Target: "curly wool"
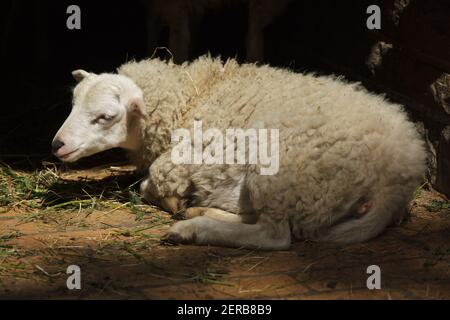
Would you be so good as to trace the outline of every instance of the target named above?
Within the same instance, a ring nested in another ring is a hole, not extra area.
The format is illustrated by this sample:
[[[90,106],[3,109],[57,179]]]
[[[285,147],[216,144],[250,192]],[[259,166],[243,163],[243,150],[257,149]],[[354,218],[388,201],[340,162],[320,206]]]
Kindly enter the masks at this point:
[[[403,214],[403,208],[422,179],[425,168],[425,156],[424,143],[400,105],[390,103],[381,96],[370,93],[357,83],[348,83],[339,77],[298,74],[285,70],[251,64],[240,65],[234,60],[229,60],[224,64],[218,59],[203,56],[196,61],[179,66],[157,60],[149,60],[128,63],[119,68],[119,73],[130,77],[143,91],[149,117],[142,122],[143,148],[132,153],[132,158],[141,169],[146,170],[157,158],[170,149],[171,132],[178,128],[192,128],[194,120],[202,120],[204,128],[259,128],[280,129],[280,166],[278,174],[271,176],[258,175],[259,166],[245,166],[232,170],[225,166],[208,167],[204,166],[183,167],[180,174],[171,176],[172,190],[182,185],[181,196],[187,187],[186,179],[195,182],[200,204],[220,206],[219,200],[215,202],[210,198],[224,199],[213,190],[221,185],[217,181],[235,181],[245,176],[245,186],[248,190],[252,209],[264,214],[288,216],[293,234],[297,237],[331,241],[347,242],[362,241],[377,235],[391,222]],[[364,217],[357,219],[349,216],[353,207],[366,199],[374,200],[375,205]],[[154,172],[156,188],[162,197],[167,196],[168,175],[156,168]]]

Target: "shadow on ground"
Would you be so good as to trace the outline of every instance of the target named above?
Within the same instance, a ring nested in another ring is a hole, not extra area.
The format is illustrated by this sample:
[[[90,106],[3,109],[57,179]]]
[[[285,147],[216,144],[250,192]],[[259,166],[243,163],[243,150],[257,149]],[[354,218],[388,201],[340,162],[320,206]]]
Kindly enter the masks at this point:
[[[234,299],[238,298],[313,299],[450,299],[450,210],[447,202],[431,190],[421,190],[411,205],[411,217],[400,226],[391,227],[379,238],[363,244],[342,246],[309,242],[296,242],[290,251],[268,252],[210,247],[162,245],[159,240],[173,222],[168,214],[155,207],[132,202],[129,197],[130,187],[137,178],[124,168],[102,169],[66,172],[62,177],[65,183],[53,185],[55,194],[65,195],[57,204],[74,201],[85,191],[91,197],[101,198],[101,189],[104,197],[116,199],[112,206],[84,207],[61,211],[48,210],[34,216],[19,207],[0,212],[0,298],[63,299]],[[81,267],[82,290],[68,290],[66,269],[70,264]],[[378,265],[381,270],[381,290],[369,290],[366,285],[369,265]]]

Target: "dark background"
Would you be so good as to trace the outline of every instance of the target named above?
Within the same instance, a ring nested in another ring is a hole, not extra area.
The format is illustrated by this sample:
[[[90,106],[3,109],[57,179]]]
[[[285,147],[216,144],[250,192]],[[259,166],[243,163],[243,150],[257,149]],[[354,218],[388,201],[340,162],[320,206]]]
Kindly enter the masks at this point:
[[[371,90],[387,94],[390,99],[404,104],[426,138],[430,149],[430,178],[439,190],[450,193],[450,0],[380,0],[376,1],[356,0],[338,1],[326,0],[304,1],[298,0],[292,2],[282,15],[264,30],[265,44],[265,62],[275,66],[286,67],[300,72],[307,71],[342,74],[351,80],[361,81]],[[147,13],[142,1],[41,1],[8,0],[0,3],[1,41],[2,101],[0,105],[0,161],[12,164],[23,162],[38,166],[41,161],[57,161],[50,155],[50,143],[54,135],[70,111],[72,86],[76,85],[69,72],[79,68],[97,72],[111,72],[127,60],[147,58],[151,54],[146,42],[146,26]],[[206,14],[195,33],[196,41],[190,59],[208,52],[226,58],[231,56],[245,62],[245,40],[248,10],[245,4],[231,4]],[[382,30],[374,31],[366,29],[366,8],[371,4],[378,4],[382,10]],[[66,8],[74,3],[81,7],[82,30],[68,30]],[[165,29],[161,32],[158,45],[167,46],[169,31]],[[370,55],[375,48],[383,48],[386,43],[391,49]]]

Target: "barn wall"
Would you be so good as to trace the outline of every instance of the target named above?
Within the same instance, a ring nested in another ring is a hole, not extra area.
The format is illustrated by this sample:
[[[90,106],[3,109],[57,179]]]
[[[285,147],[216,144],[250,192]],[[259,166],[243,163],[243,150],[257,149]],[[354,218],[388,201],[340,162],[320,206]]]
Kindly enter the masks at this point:
[[[425,136],[430,153],[428,178],[438,190],[450,196],[450,2],[446,0],[415,0],[341,1],[323,0],[314,2],[296,1],[288,8],[286,13],[266,31],[266,60],[271,63],[296,69],[300,71],[315,71],[342,74],[351,80],[360,81],[371,90],[385,94],[392,100],[403,104],[421,132]],[[365,27],[367,18],[366,7],[376,3],[381,9],[381,30],[369,30]]]

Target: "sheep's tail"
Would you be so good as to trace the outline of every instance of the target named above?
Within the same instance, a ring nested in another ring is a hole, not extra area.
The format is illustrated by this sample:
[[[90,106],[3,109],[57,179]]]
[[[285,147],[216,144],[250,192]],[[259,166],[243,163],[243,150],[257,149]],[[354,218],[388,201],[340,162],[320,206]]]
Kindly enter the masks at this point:
[[[332,227],[318,239],[320,241],[342,243],[353,243],[366,241],[377,236],[389,225],[394,221],[401,218],[406,212],[406,205],[409,199],[409,196],[404,194],[403,195],[393,190],[393,193],[385,196],[380,196],[373,198],[373,205],[368,212],[359,218],[353,218],[344,221]]]

